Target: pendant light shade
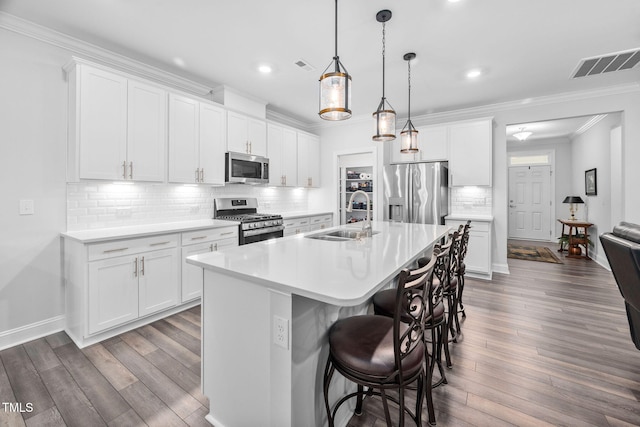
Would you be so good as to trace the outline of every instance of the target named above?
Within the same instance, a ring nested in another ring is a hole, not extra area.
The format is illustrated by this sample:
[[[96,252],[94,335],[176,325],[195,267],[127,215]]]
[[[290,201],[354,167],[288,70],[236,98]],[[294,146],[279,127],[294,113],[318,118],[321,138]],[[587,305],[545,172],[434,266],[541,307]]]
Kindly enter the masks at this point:
[[[319,114],[322,119],[335,121],[348,119],[352,116],[351,107],[351,78],[346,69],[339,60],[338,49],[338,34],[337,30],[338,20],[338,1],[335,0],[335,55],[332,61],[320,77]]]
[[[415,153],[419,151],[418,146],[418,132],[411,121],[410,114],[410,107],[411,103],[410,99],[411,95],[411,61],[416,57],[416,53],[407,53],[402,57],[407,61],[408,65],[408,119],[401,132],[401,153]]]
[[[383,47],[382,52],[382,97],[377,109],[373,114],[374,122],[374,136],[371,138],[375,141],[390,141],[396,139],[396,114],[393,108],[387,101],[385,95],[385,68],[386,46],[386,30],[385,25],[390,19],[392,15],[391,11],[387,10],[382,10],[377,13],[376,18],[378,22],[382,22],[383,29],[382,32],[382,43]]]

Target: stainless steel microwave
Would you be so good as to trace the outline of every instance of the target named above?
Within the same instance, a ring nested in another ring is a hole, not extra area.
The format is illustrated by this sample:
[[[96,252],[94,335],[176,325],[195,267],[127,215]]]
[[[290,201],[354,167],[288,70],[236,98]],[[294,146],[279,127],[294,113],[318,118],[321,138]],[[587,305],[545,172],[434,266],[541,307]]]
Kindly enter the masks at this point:
[[[230,183],[269,184],[269,160],[264,157],[234,152],[227,152],[225,158],[225,182]]]

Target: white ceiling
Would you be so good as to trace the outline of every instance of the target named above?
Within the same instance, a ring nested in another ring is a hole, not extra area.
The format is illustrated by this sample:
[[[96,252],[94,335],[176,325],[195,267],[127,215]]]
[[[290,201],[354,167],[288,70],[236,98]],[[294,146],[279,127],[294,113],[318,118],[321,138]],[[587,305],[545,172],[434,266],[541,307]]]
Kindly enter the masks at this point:
[[[412,50],[418,56],[412,67],[412,115],[416,115],[637,82],[640,76],[640,68],[575,79],[569,77],[581,59],[640,47],[640,0],[463,0],[453,3],[446,0],[340,0],[339,5],[339,52],[341,60],[353,77],[353,117],[371,115],[381,97],[381,25],[374,17],[380,9],[390,9],[394,15],[387,25],[387,98],[401,117],[407,114],[407,64],[401,57]],[[328,0],[214,1],[210,0],[0,0],[0,10],[212,86],[224,84],[266,101],[271,109],[291,116],[311,125],[321,122],[318,116],[318,77],[331,61],[334,43],[334,1]],[[264,62],[271,64],[276,70],[269,76],[258,74],[257,65]],[[481,68],[485,74],[473,81],[466,80],[465,73],[472,68]],[[293,64],[302,57],[316,69],[307,73]],[[185,62],[183,68],[175,64],[175,57]]]

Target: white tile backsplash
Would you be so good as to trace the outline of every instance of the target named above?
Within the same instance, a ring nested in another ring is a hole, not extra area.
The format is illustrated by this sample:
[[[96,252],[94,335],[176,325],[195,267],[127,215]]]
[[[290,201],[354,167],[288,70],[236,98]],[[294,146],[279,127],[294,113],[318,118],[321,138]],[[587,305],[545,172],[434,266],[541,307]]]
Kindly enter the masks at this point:
[[[170,222],[213,218],[213,198],[218,197],[257,197],[259,206],[258,211],[277,213],[308,210],[308,194],[316,190],[299,188],[281,188],[245,185],[229,185],[222,187],[191,186],[174,184],[118,184],[110,183],[98,184],[93,183],[67,183],[67,231]]]
[[[451,187],[451,214],[467,214],[488,215],[492,215],[492,188],[486,187]]]

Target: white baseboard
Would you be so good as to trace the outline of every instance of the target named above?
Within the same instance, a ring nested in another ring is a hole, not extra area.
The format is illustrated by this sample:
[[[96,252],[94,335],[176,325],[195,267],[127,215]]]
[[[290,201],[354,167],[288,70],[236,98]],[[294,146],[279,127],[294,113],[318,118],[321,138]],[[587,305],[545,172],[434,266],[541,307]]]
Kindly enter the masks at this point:
[[[509,275],[510,271],[507,263],[501,264],[503,263],[493,263],[492,266],[492,271],[495,273],[499,273]]]
[[[30,341],[58,332],[63,331],[65,326],[65,315],[62,315],[47,319],[7,331],[0,332],[0,350],[2,350]]]

